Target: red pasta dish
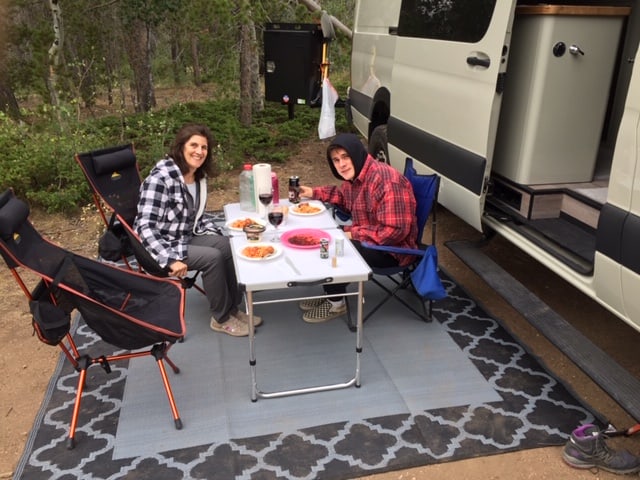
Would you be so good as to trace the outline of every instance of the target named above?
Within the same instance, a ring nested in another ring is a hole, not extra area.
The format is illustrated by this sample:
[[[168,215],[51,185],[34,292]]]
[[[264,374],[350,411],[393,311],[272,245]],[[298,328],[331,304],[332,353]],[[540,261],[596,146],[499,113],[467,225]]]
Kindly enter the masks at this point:
[[[290,244],[301,246],[306,246],[319,245],[320,238],[314,235],[310,234],[297,234],[289,237],[288,240]]]

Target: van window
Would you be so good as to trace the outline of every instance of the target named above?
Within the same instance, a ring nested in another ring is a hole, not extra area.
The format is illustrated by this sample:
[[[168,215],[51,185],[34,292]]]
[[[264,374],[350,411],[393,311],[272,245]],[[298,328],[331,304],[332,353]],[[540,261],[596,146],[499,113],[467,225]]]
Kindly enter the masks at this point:
[[[478,42],[485,34],[489,26],[496,2],[496,0],[402,0],[398,29],[398,36],[425,38],[472,43]]]

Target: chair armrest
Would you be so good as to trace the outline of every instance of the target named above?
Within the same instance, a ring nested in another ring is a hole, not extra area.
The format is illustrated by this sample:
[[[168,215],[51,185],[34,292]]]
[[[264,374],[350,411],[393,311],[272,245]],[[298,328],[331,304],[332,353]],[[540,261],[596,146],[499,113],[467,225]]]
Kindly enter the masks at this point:
[[[418,249],[414,249],[398,247],[390,246],[378,245],[367,242],[361,242],[362,246],[369,249],[388,252],[393,253],[411,255],[420,256],[424,256],[426,250]]]
[[[331,210],[333,218],[343,223],[351,223],[351,214],[341,209],[341,208],[334,204],[329,203],[325,203],[326,207]]]

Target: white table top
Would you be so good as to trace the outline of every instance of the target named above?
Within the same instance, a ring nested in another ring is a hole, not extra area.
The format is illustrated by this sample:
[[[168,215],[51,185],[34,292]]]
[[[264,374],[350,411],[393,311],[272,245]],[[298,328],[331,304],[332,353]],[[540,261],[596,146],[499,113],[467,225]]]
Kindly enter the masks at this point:
[[[327,210],[315,215],[299,215],[289,212],[286,221],[277,228],[282,232],[289,230],[300,228],[314,228],[325,229],[336,228],[336,223],[329,210]],[[256,212],[242,211],[238,202],[224,205],[224,210],[226,221],[232,221],[241,218],[246,218],[261,219],[260,215]],[[266,238],[271,238],[273,227],[267,223]],[[237,232],[229,229],[229,234],[233,236],[238,235],[244,236],[244,232]],[[291,205],[287,199],[281,199],[279,204],[291,207]],[[308,200],[312,203],[322,204],[318,201]]]
[[[292,248],[280,243],[264,242],[275,246],[280,252],[276,257],[264,260],[248,260],[241,257],[239,253],[245,246],[250,245],[244,234],[231,237],[231,241],[237,278],[246,291],[253,291],[293,287],[292,282],[311,282],[330,279],[321,283],[344,283],[366,281],[370,278],[372,272],[369,266],[362,258],[350,241],[344,237],[344,232],[336,228],[324,228],[331,237],[329,247],[330,258],[326,259],[320,258],[319,248],[308,249]],[[333,267],[332,257],[334,253],[335,238],[344,238],[344,255],[336,258],[337,264]],[[267,230],[266,235],[267,240],[271,238],[272,230]]]

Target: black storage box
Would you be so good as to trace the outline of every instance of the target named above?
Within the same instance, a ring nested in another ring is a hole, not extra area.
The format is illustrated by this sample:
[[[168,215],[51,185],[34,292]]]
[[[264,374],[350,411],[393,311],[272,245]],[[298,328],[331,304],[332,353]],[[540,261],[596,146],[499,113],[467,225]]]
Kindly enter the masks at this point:
[[[265,25],[264,38],[264,64],[265,86],[265,100],[294,104],[309,104],[318,97],[320,89],[323,36],[320,24],[311,24],[270,23]]]

